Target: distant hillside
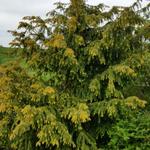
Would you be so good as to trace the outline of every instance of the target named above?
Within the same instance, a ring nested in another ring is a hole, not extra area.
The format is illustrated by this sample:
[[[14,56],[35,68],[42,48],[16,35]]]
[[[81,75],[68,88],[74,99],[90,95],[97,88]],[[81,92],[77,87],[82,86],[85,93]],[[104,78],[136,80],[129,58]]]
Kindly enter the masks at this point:
[[[15,59],[15,56],[12,55],[12,53],[15,49],[7,47],[0,46],[0,64],[2,64]]]

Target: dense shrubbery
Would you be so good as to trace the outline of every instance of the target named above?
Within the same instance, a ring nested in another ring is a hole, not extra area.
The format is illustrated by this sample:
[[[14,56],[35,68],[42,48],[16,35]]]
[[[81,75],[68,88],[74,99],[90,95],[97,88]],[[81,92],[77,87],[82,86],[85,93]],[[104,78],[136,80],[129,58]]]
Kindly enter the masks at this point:
[[[18,62],[15,61],[8,65],[1,65],[0,70],[1,82],[0,107],[0,149],[34,150],[50,149],[63,150],[74,150],[123,149],[149,149],[150,145],[150,133],[149,106],[148,95],[144,101],[142,96],[136,93],[140,88],[140,92],[144,88],[149,88],[149,65],[150,48],[149,37],[150,33],[148,16],[148,12],[149,5],[141,9],[139,0],[130,7],[115,7],[108,9],[105,5],[101,4],[94,6],[87,5],[83,0],[71,0],[70,4],[57,3],[54,11],[48,13],[46,19],[34,16],[28,16],[23,18],[16,31],[9,31],[16,37],[10,44],[15,47],[19,47],[18,52]],[[20,65],[19,60],[26,60],[26,66],[25,68]]]

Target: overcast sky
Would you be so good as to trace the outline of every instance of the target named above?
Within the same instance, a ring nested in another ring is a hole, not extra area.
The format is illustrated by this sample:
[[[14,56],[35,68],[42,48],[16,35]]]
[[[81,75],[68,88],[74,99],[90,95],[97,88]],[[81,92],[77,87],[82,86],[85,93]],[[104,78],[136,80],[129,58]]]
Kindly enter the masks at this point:
[[[7,30],[11,30],[16,29],[18,23],[21,19],[22,17],[30,15],[42,16],[42,17],[50,10],[54,8],[53,3],[60,1],[63,2],[69,2],[69,0],[0,0],[0,45],[7,46],[8,46],[8,44],[12,39],[11,35],[8,32],[7,34]],[[123,5],[127,6],[133,3],[135,1],[133,0],[93,0],[88,0],[88,4],[89,3],[94,5],[100,3],[104,3],[111,6],[114,5]],[[146,1],[148,0],[144,0]]]

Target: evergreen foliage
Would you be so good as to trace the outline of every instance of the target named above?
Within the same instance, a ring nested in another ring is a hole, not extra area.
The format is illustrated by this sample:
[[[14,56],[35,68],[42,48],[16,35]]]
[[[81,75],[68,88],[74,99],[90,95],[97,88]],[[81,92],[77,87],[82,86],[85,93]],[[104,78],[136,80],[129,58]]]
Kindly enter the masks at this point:
[[[74,150],[127,149],[149,149],[150,145],[150,123],[142,113],[149,102],[129,93],[127,89],[138,77],[145,78],[141,71],[148,67],[150,52],[150,36],[149,8],[149,4],[143,8],[140,7],[141,3],[139,0],[129,7],[113,7],[109,9],[103,4],[92,6],[86,4],[84,0],[71,0],[69,4],[60,3],[56,3],[56,9],[46,14],[48,18],[44,19],[38,16],[26,16],[19,24],[18,29],[14,31],[10,31],[15,39],[10,43],[14,47],[19,47],[18,52],[19,60],[13,62],[9,65],[0,65],[1,84],[0,103],[0,149],[33,150],[51,149],[60,150]],[[27,62],[27,68],[22,67],[18,61],[23,59]],[[146,83],[150,80],[147,76]],[[150,74],[145,72],[146,76]]]

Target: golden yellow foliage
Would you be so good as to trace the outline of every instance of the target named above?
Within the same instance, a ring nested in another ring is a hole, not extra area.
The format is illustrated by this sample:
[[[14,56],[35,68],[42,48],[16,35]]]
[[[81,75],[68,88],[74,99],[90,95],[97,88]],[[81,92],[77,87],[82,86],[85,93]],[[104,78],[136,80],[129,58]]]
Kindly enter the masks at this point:
[[[37,83],[35,83],[31,85],[31,89],[32,88],[37,90],[41,88],[41,85]]]
[[[57,34],[51,39],[49,40],[51,41],[46,42],[46,46],[50,46],[56,48],[66,48],[67,46],[67,44],[65,40],[64,41],[64,36],[61,34]]]
[[[51,87],[46,87],[43,91],[43,93],[44,95],[53,94],[55,93],[55,89]]]
[[[133,97],[130,97],[125,100],[125,104],[133,109],[136,109],[137,107],[142,108],[144,108],[147,103],[146,101],[142,100],[141,101],[138,97],[134,96],[131,96]]]
[[[71,119],[71,121],[75,124],[83,123],[89,121],[90,119],[90,114],[89,109],[87,105],[83,103],[78,104],[76,107],[75,107],[67,109],[63,111],[62,116],[66,118]]]
[[[70,48],[67,48],[64,53],[64,56],[69,57],[75,57],[74,51]]]

